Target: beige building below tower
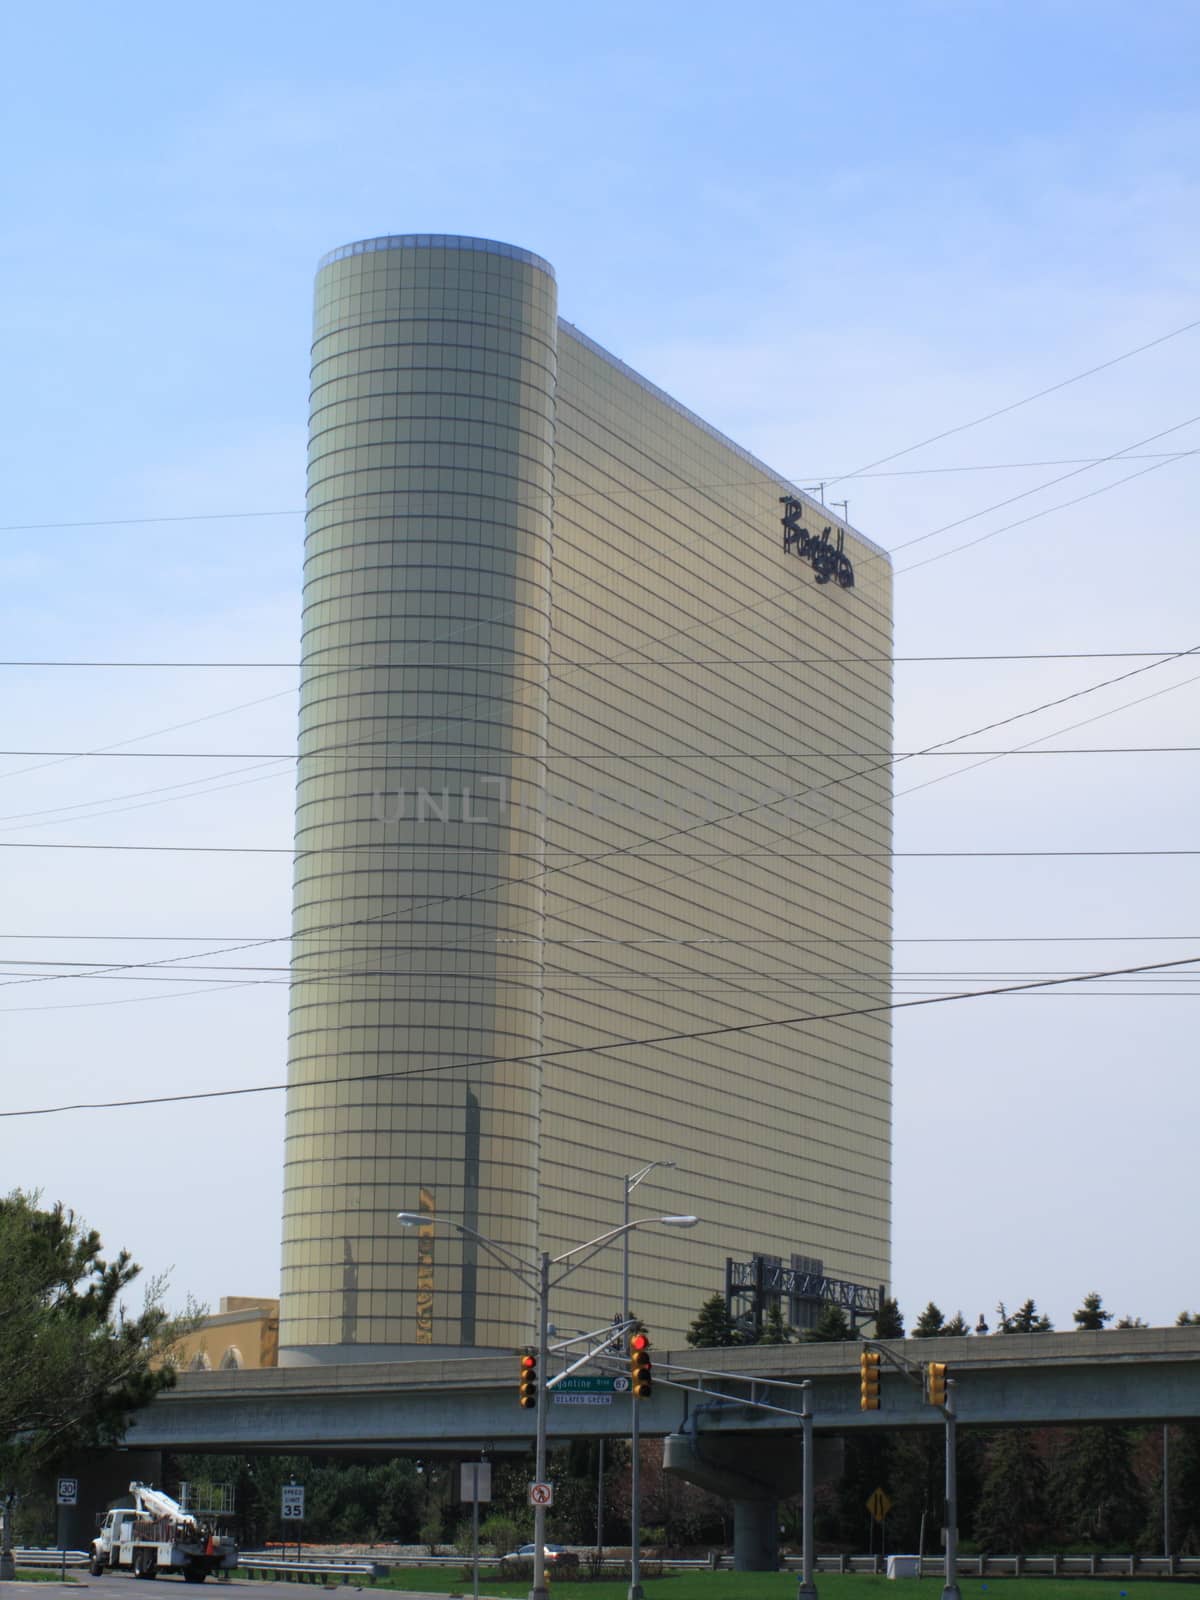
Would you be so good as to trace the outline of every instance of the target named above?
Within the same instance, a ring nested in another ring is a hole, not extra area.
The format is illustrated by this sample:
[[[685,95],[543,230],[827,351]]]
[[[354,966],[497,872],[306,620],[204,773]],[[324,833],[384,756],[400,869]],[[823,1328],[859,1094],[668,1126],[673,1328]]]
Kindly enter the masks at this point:
[[[312,392],[280,1353],[283,1364],[513,1348],[533,1337],[533,1307],[519,1283],[445,1223],[461,1222],[524,1258],[565,1249],[620,1223],[624,1175],[664,1160],[635,1192],[633,1215],[694,1211],[701,1226],[631,1235],[631,1305],[663,1346],[678,1345],[702,1300],[723,1287],[726,1257],[820,1258],[828,1274],[874,1286],[890,1276],[890,1033],[890,931],[891,569],[881,549],[557,317],[554,273],[536,255],[490,241],[421,234],[364,241],[329,256],[318,273]],[[580,1270],[556,1295],[551,1318],[562,1331],[598,1326],[621,1308],[619,1245]],[[415,1236],[392,1220],[399,1209],[441,1219]]]

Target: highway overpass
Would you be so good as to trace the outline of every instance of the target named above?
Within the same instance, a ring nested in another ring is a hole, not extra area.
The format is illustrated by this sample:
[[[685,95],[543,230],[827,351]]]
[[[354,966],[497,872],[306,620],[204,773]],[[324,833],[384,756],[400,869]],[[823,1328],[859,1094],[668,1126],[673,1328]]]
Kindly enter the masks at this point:
[[[502,1356],[181,1374],[177,1386],[136,1416],[126,1439],[132,1449],[235,1451],[458,1453],[520,1451],[532,1442],[534,1413],[517,1405],[517,1354]],[[945,1361],[957,1382],[956,1401],[961,1423],[986,1425],[1174,1421],[1200,1418],[1200,1327],[892,1341],[885,1348],[906,1362]],[[800,1396],[771,1382],[810,1379],[815,1427],[827,1431],[939,1425],[941,1417],[899,1373],[883,1365],[881,1410],[863,1414],[858,1406],[858,1344],[843,1343],[655,1353],[655,1394],[642,1404],[642,1434],[664,1436],[678,1430],[699,1405],[703,1430],[745,1434],[795,1432],[799,1424],[787,1415],[713,1403],[718,1395],[788,1407]],[[630,1400],[617,1394],[609,1404],[551,1404],[549,1418],[550,1439],[627,1435]],[[706,1389],[704,1398],[667,1386],[667,1375]]]

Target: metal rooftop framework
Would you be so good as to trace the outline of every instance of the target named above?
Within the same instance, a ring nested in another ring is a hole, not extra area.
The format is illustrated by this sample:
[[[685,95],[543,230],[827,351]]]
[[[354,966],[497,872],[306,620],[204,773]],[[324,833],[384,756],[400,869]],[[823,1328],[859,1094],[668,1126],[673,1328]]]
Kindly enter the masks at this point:
[[[855,1333],[861,1323],[873,1322],[886,1297],[885,1286],[868,1286],[826,1276],[821,1262],[794,1255],[791,1267],[772,1257],[756,1255],[748,1263],[726,1259],[725,1301],[727,1313],[733,1323],[757,1339],[761,1337],[766,1316],[773,1305],[780,1305],[789,1324],[801,1330],[812,1329],[824,1307],[832,1304],[845,1311]]]

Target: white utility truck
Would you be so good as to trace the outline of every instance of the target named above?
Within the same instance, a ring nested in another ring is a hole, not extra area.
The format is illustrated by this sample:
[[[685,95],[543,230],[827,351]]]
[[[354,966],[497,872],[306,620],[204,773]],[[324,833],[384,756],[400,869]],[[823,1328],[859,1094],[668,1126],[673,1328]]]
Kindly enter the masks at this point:
[[[108,1510],[92,1545],[91,1574],[98,1577],[106,1568],[130,1570],[136,1578],[153,1579],[160,1573],[178,1573],[188,1582],[201,1582],[211,1573],[227,1576],[238,1563],[237,1542],[167,1494],[135,1481],[129,1485],[134,1506]]]

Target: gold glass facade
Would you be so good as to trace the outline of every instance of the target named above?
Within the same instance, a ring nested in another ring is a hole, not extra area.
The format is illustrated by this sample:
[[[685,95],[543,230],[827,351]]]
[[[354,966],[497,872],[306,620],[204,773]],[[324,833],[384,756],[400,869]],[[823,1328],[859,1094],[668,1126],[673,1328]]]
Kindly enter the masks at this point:
[[[689,1233],[648,1228],[631,1236],[632,1305],[665,1344],[678,1343],[701,1301],[722,1285],[725,1257],[819,1255],[830,1273],[873,1285],[888,1280],[890,1089],[888,994],[890,915],[890,567],[883,553],[846,528],[854,586],[816,582],[812,565],[783,547],[780,500],[792,487],[556,317],[553,274],[536,256],[491,242],[416,235],[336,251],[317,277],[281,1335],[284,1361],[524,1344],[532,1335],[532,1306],[509,1275],[443,1225],[408,1233],[391,1219],[400,1208],[462,1222],[530,1260],[539,1246],[557,1253],[620,1222],[624,1175],[657,1158],[676,1161],[636,1190],[632,1215],[693,1210],[705,1220]],[[551,1311],[560,1329],[595,1326],[621,1308],[619,1245],[564,1284]],[[808,531],[843,525],[807,500]],[[806,1025],[746,1025],[843,1012]]]

